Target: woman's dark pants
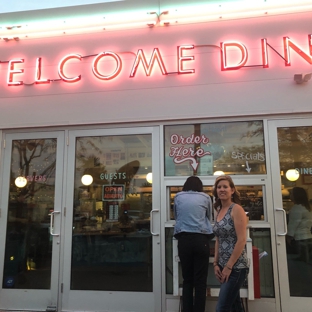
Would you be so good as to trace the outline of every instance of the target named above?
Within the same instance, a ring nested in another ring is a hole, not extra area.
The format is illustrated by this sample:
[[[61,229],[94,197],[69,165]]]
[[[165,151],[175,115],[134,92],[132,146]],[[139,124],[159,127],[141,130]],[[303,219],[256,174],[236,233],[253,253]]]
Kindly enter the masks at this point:
[[[183,282],[182,305],[183,312],[205,312],[206,294],[206,290],[208,270],[210,250],[209,242],[211,241],[208,235],[193,233],[183,233],[179,235],[178,242],[178,253],[180,260],[182,270]],[[194,298],[193,297],[193,290],[195,291]]]

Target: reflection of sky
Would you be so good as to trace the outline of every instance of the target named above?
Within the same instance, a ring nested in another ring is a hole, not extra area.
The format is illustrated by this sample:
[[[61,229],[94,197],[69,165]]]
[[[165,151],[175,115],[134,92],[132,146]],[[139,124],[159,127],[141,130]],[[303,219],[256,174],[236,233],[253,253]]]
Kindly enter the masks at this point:
[[[144,182],[146,174],[151,170],[152,161],[151,152],[151,135],[145,135],[106,136],[100,137],[86,137],[77,139],[76,154],[76,162],[75,166],[76,170],[75,179],[75,186],[81,185],[81,178],[85,170],[92,169],[98,176],[93,178],[98,180],[101,173],[106,173],[108,176],[120,171],[122,167],[134,161],[138,161],[140,165],[135,175],[136,180],[142,179],[144,175]],[[95,157],[97,160],[97,166],[95,166],[94,161]],[[112,180],[108,179],[109,183]]]
[[[90,4],[110,2],[124,1],[126,0],[55,0],[51,1],[33,0],[23,0],[25,1],[17,0],[12,0],[6,1],[2,0],[0,4],[0,13],[16,12],[33,10],[46,9],[64,7]]]
[[[205,152],[209,152],[212,154],[196,158],[199,165],[197,169],[199,174],[212,174],[213,170],[216,166],[223,170],[245,173],[248,160],[248,166],[252,163],[257,165],[252,167],[253,173],[263,171],[262,165],[264,160],[264,146],[263,123],[258,121],[248,122],[242,122],[224,122],[204,124],[194,124],[171,126],[165,127],[165,144],[166,166],[166,173],[169,175],[175,175],[179,174],[176,170],[183,170],[183,174],[188,174],[187,171],[192,169],[186,156],[181,158],[187,159],[180,164],[173,164],[175,157],[180,157],[192,149],[194,149],[194,143],[187,144],[183,143],[171,144],[170,137],[174,134],[187,140],[192,140],[192,135],[204,136],[209,140],[208,144],[200,142],[200,146]],[[176,156],[171,156],[174,151]]]
[[[223,144],[230,144],[231,146],[240,144],[246,145],[244,146],[262,145],[262,147],[264,143],[263,138],[263,128],[262,123],[256,121],[254,122],[234,122],[222,123],[200,124],[200,134],[205,136],[210,140],[208,145]],[[180,125],[176,126],[172,126],[166,127],[165,133],[166,141],[166,147],[171,146],[170,139],[170,135],[174,134],[181,135],[185,137],[188,137],[194,133],[195,129],[194,125]],[[257,133],[257,135],[252,135],[253,133]]]

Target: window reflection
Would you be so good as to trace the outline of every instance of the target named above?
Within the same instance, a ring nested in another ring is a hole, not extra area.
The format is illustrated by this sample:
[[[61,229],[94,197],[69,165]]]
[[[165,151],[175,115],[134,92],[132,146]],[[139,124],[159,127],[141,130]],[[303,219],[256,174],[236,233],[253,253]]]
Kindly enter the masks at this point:
[[[5,253],[5,258],[3,280],[3,288],[31,289],[49,289],[51,280],[51,270],[52,242],[50,234],[50,214],[54,209],[55,178],[56,156],[56,139],[34,139],[30,140],[14,140],[12,144],[10,186]],[[23,185],[18,183],[23,181]]]
[[[264,212],[263,193],[261,185],[254,185],[252,186],[236,186],[236,188],[240,194],[241,204],[247,214],[250,221],[265,220]],[[170,199],[170,219],[174,221],[173,208],[173,203],[176,193],[182,191],[182,186],[176,187],[178,186],[169,187]],[[211,196],[212,201],[213,199],[213,186],[204,186],[204,191],[207,195]],[[212,218],[214,220],[214,210]]]
[[[91,137],[76,138],[76,161],[74,201],[71,282],[71,289],[86,290],[146,291],[152,291],[152,237],[150,231],[150,212],[152,208],[152,184],[146,180],[147,173],[152,172],[151,145],[151,135],[130,135],[128,136]],[[92,183],[88,185],[82,183],[81,177],[89,174],[92,178]]]
[[[312,210],[311,212],[312,203],[312,127],[287,127],[283,128],[278,128],[278,141],[281,181],[281,193],[283,200],[283,206],[287,215],[288,230],[286,238],[286,245],[289,283],[290,295],[298,297],[312,297],[312,290],[310,286],[312,275]],[[293,179],[289,172],[296,169],[296,175]]]
[[[212,175],[218,170],[230,175],[239,174],[266,174],[263,126],[262,121],[253,121],[251,122],[239,122],[219,123],[167,126],[165,128],[165,176],[171,176]]]

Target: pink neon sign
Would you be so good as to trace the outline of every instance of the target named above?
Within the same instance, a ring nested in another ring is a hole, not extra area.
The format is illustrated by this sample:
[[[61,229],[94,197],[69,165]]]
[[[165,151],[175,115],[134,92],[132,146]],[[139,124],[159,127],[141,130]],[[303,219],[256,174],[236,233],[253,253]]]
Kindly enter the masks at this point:
[[[76,59],[81,60],[82,56],[78,54],[68,54],[70,55],[66,55],[60,62],[58,66],[58,73],[61,79],[65,82],[71,83],[79,81],[81,79],[81,75],[76,76],[71,78],[66,76],[64,72],[64,67],[67,61],[68,61],[71,59]]]
[[[92,70],[95,76],[100,79],[103,80],[110,80],[118,76],[122,68],[122,63],[121,59],[116,53],[110,52],[103,52],[99,54],[95,58],[92,65]],[[111,74],[106,76],[101,74],[98,69],[98,64],[101,59],[105,57],[105,56],[109,56],[113,58],[114,59],[116,63],[116,67],[115,71]]]
[[[288,37],[283,37],[284,57],[271,46],[266,38],[261,40],[262,63],[254,66],[260,66],[264,68],[269,68],[268,48],[270,48],[284,60],[286,66],[291,66],[291,51],[295,52],[304,60],[312,65],[312,35],[308,34],[308,44],[309,52],[305,52],[298,44]],[[220,57],[221,71],[238,70],[247,66],[248,58],[248,49],[242,42],[234,41],[220,42],[221,59]],[[122,59],[118,54],[110,51],[106,51],[98,54],[94,57],[91,70],[96,78],[104,81],[116,79],[121,73],[122,69]],[[128,78],[135,78],[138,68],[142,66],[146,76],[152,76],[157,65],[162,75],[168,75],[169,73],[159,48],[155,48],[149,58],[149,62],[143,49],[139,49],[135,55],[135,59]],[[177,47],[177,68],[175,72],[170,72],[170,74],[194,74],[196,70],[191,67],[195,61],[195,56],[189,55],[190,51],[206,45],[197,46],[195,45],[181,45]],[[70,64],[72,60],[77,60],[81,61],[85,57],[78,54],[73,53],[67,55],[62,58],[58,65],[58,74],[61,80],[66,83],[75,83],[81,80],[78,67],[75,68],[75,74],[71,76],[66,66]],[[19,86],[25,83],[21,80],[17,79],[25,72],[19,65],[24,63],[24,59],[20,59],[16,58],[8,61],[7,82],[8,86]],[[43,63],[41,57],[36,59],[35,72],[35,84],[40,84],[49,83],[54,80],[41,77]],[[107,74],[102,73],[99,68],[99,64],[105,64],[106,58],[112,59],[116,63],[115,68],[111,73]],[[234,51],[240,53],[240,58],[238,62],[234,63],[229,62],[228,56]]]
[[[10,60],[8,66],[7,80],[7,84],[10,86],[15,86],[24,84],[23,83],[23,81],[13,81],[13,75],[16,74],[20,74],[24,72],[24,70],[22,69],[16,69],[15,70],[14,65],[20,63],[24,63],[24,59],[12,59],[14,60]]]

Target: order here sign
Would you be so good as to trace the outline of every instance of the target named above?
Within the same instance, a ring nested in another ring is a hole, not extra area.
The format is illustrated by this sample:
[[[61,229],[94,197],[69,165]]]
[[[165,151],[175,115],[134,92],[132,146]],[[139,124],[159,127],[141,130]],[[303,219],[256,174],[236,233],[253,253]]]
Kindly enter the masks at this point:
[[[105,201],[123,201],[125,198],[125,186],[123,185],[103,185],[102,200]]]

